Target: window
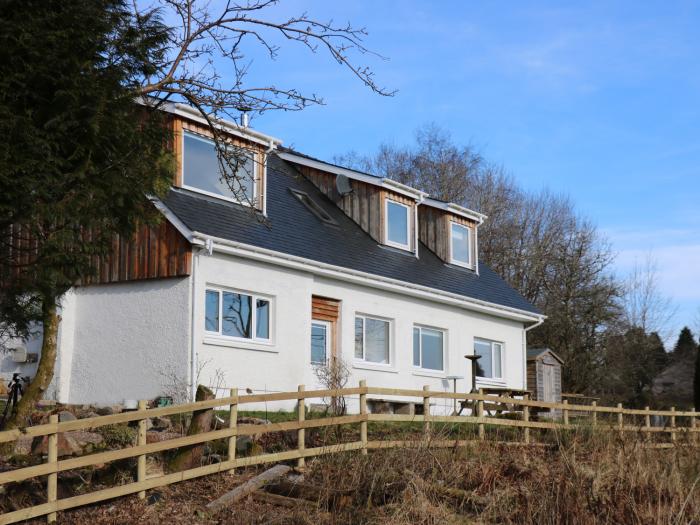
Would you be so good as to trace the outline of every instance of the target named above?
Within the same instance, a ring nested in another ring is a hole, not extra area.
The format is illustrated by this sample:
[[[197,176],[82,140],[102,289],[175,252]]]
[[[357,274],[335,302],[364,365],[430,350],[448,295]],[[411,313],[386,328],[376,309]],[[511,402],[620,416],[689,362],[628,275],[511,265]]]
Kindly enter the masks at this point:
[[[444,331],[416,326],[413,329],[413,366],[430,370],[444,371]]]
[[[390,364],[390,322],[384,320],[363,316],[356,316],[355,321],[355,358],[361,360],[373,363],[384,364]]]
[[[503,343],[480,339],[475,339],[474,346],[474,354],[482,357],[476,363],[477,368],[476,375],[481,378],[498,379],[502,379],[503,375],[502,367],[503,361]]]
[[[220,165],[214,141],[186,131],[184,135],[183,170],[183,186],[215,196],[238,200],[244,203],[253,202],[256,196],[256,168],[252,152],[239,148],[231,149],[231,163],[235,164],[237,156],[241,158],[237,163],[237,176],[234,180],[231,176],[228,182],[222,178]],[[227,176],[231,174],[231,166],[226,165]],[[230,183],[234,191],[229,187]]]
[[[266,341],[270,341],[270,300],[252,295],[216,289],[207,289],[205,301],[205,331],[232,338]]]
[[[329,224],[337,225],[337,222],[317,203],[306,193],[302,191],[290,188],[289,191],[312,213],[323,222]]]
[[[323,321],[313,321],[311,327],[311,362],[315,364],[325,364],[328,358],[330,345],[330,323]]]
[[[450,222],[450,255],[451,263],[463,266],[470,267],[472,266],[471,255],[471,232],[470,227],[453,222]]]
[[[409,249],[409,206],[397,202],[386,198],[385,220],[386,218],[386,244],[392,246],[404,249]]]

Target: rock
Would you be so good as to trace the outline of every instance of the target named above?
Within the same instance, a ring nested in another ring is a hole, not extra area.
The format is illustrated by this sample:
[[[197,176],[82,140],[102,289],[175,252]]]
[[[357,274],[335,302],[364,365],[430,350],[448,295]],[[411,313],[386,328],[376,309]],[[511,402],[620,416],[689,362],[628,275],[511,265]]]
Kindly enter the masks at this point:
[[[251,438],[251,436],[238,436],[236,442],[236,451],[237,455],[245,456],[249,456],[256,455],[262,453],[262,447]]]
[[[266,425],[271,424],[270,420],[252,417],[241,417],[237,419],[237,423],[240,424]]]
[[[29,455],[32,451],[32,446],[33,438],[29,436],[20,436],[15,443],[14,450],[14,454],[19,455]]]
[[[166,441],[170,439],[174,439],[177,438],[182,437],[182,434],[175,432],[170,432],[164,431],[166,432],[154,431],[148,431],[146,436],[147,438],[147,443],[152,443]]]
[[[78,419],[72,412],[65,410],[61,410],[63,411],[58,412],[59,420],[59,422],[74,421]]]
[[[93,432],[79,431],[73,432],[58,433],[58,456],[63,457],[77,455],[81,455],[92,450],[103,443],[103,437],[99,434]],[[32,446],[32,453],[36,455],[48,455],[48,436],[43,436],[34,439]]]
[[[155,417],[149,419],[151,424],[151,428],[158,431],[164,431],[172,429],[172,423],[169,418]]]
[[[102,406],[104,407],[100,407],[96,408],[96,413],[101,416],[112,415],[120,412],[122,411],[118,409],[113,406]]]

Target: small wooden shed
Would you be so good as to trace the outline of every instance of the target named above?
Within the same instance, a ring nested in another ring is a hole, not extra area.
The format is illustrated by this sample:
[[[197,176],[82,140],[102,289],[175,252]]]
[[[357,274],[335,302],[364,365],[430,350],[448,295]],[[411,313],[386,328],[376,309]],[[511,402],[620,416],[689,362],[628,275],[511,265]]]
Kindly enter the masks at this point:
[[[562,400],[562,388],[561,375],[563,360],[549,348],[528,348],[527,353],[527,386],[529,391],[531,391],[535,399],[542,401],[555,402],[560,403]]]

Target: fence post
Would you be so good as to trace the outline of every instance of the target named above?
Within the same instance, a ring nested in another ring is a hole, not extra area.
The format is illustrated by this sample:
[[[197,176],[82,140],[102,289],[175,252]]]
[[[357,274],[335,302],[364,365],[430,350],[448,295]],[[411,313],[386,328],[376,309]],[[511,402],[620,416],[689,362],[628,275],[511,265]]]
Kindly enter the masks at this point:
[[[424,426],[423,424],[424,436],[427,438],[430,432],[430,396],[425,394],[424,395],[423,400],[423,406]],[[428,385],[424,385],[423,388],[424,393],[426,392],[429,392],[430,388]]]
[[[592,414],[592,426],[595,427],[597,426],[597,409],[596,411],[597,405],[597,401],[593,400],[591,405],[593,409]]]
[[[619,435],[621,439],[623,438],[624,434],[624,419],[622,403],[618,403],[617,405],[618,413],[618,423]]]
[[[305,398],[299,396],[298,401],[298,422],[300,425],[298,429],[298,452],[303,453],[305,449],[305,429],[300,426],[305,420]],[[305,459],[303,456],[298,458],[297,465],[298,469],[304,468],[305,464]],[[298,385],[298,392],[302,393],[305,389],[305,385]]]
[[[529,405],[523,405],[523,413],[522,417],[524,422],[529,422]],[[526,426],[524,429],[524,440],[525,444],[530,444],[530,428]],[[526,393],[523,397],[525,401],[529,401],[530,396]]]
[[[564,425],[568,426],[569,424],[569,411],[567,407],[568,403],[568,400],[563,400],[564,409],[563,410],[563,421]]]
[[[365,392],[361,390],[360,397],[360,414],[366,417],[360,422],[360,439],[362,446],[362,454],[367,456],[367,445],[368,441],[367,434],[368,425],[366,415],[367,417],[367,396]],[[359,385],[361,389],[366,389],[366,380],[360,380]]]
[[[645,427],[646,437],[645,435],[646,440],[650,440],[651,438],[651,434],[650,430],[651,426],[650,415],[649,410],[650,412],[650,407],[646,405],[645,410],[646,411],[645,418]]]
[[[137,445],[142,446],[147,444],[147,416],[145,416],[139,420],[138,427]],[[137,472],[137,482],[145,481],[146,477],[146,454],[138,455]],[[138,403],[138,410],[143,411],[147,409],[147,400],[140,400]],[[145,499],[146,491],[142,490],[138,494],[139,499]]]
[[[676,418],[675,413],[676,409],[675,407],[671,407],[670,409],[673,414],[672,414],[670,418],[671,434],[671,441],[674,442],[676,441]]]
[[[479,399],[477,403],[477,418],[483,418],[484,414],[484,403],[483,399]],[[483,423],[479,423],[478,430],[478,436],[480,440],[485,440],[485,428]],[[480,396],[484,393],[483,389],[479,389],[478,392]]]
[[[696,417],[691,415],[690,419],[691,437],[691,443],[696,443],[697,441],[697,433],[695,432],[696,424]]]
[[[58,457],[58,432],[48,435],[47,442],[47,450],[48,456],[46,461],[50,464],[56,464]],[[57,471],[48,475],[47,484],[47,503],[54,503],[57,499],[57,480],[58,476]],[[57,518],[57,512],[52,512],[47,515],[47,523],[54,523]],[[59,424],[59,417],[56,413],[49,417],[49,424]]]
[[[235,460],[237,444],[237,434],[235,430],[237,427],[238,401],[238,389],[233,387],[230,391],[230,396],[232,400],[229,406],[229,429],[234,430],[228,440],[228,461],[230,462]],[[236,472],[234,467],[230,471],[232,474]]]

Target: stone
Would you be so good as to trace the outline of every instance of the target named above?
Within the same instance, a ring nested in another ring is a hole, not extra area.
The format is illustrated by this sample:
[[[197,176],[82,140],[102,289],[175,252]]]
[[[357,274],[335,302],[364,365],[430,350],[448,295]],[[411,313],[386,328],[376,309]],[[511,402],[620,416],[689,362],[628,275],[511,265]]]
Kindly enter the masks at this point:
[[[152,443],[165,441],[177,438],[182,437],[182,434],[175,432],[170,432],[152,431],[148,431],[146,436],[147,438],[147,443]]]
[[[84,454],[103,444],[103,437],[99,434],[93,432],[81,431],[67,432],[59,433],[57,443],[58,453],[58,457],[64,457]],[[32,453],[36,455],[48,455],[48,436],[43,436],[34,439],[32,446]]]
[[[97,414],[101,416],[112,415],[121,411],[114,408],[116,407],[110,406],[102,406],[104,407],[99,407],[95,410]]]
[[[240,417],[236,420],[238,424],[242,424],[263,425],[267,425],[271,424],[270,420],[252,417]]]
[[[33,438],[29,436],[21,436],[15,441],[14,450],[14,454],[19,455],[27,455],[31,454],[32,450],[32,446]]]
[[[172,423],[170,419],[161,417],[156,417],[148,419],[151,424],[151,428],[158,431],[164,431],[172,429]]]
[[[58,411],[59,422],[74,421],[78,419],[73,413],[67,410],[63,410],[59,412]]]

